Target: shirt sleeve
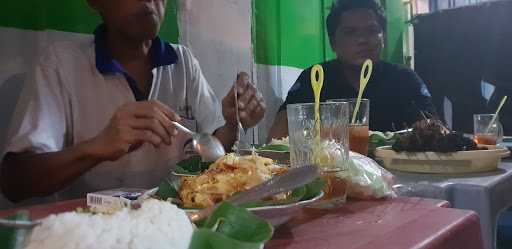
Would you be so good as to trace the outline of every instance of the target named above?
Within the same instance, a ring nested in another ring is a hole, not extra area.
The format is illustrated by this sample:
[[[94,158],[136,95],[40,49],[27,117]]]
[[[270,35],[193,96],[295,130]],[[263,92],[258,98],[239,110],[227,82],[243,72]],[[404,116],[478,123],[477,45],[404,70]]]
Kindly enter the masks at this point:
[[[432,100],[430,92],[426,84],[413,70],[409,69],[403,69],[401,77],[402,78],[401,82],[405,83],[407,91],[407,101],[406,105],[410,105],[411,109],[407,118],[407,123],[412,124],[418,120],[423,119],[421,112],[428,116],[437,117],[438,119],[438,115],[436,110],[432,103]]]
[[[310,75],[310,68],[302,72],[296,81],[292,86],[288,92],[285,102],[279,107],[279,112],[285,110],[289,104],[305,103],[309,103],[314,102],[314,98],[311,86],[310,80],[307,75]]]
[[[33,152],[38,153],[53,152],[61,150],[65,147],[68,122],[67,116],[69,108],[66,99],[66,91],[63,86],[63,83],[51,56],[47,56],[42,59],[28,79],[25,83],[24,89],[18,102],[7,137],[8,139],[2,152],[2,156],[10,152]]]
[[[221,105],[203,74],[198,61],[188,49],[186,49],[188,58],[191,79],[187,83],[190,87],[187,93],[190,105],[191,105],[194,116],[198,123],[198,132],[212,133],[220,127],[224,125],[225,121],[222,112]]]

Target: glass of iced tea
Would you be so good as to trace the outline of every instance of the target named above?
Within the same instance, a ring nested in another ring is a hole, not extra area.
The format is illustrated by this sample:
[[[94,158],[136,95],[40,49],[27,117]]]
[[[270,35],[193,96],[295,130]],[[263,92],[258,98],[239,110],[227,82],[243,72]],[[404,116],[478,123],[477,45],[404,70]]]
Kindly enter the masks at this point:
[[[345,201],[346,197],[346,181],[340,177],[348,168],[348,159],[349,155],[348,142],[348,122],[349,116],[348,109],[348,103],[320,103],[320,130],[315,125],[315,106],[312,102],[306,104],[293,104],[287,106],[287,112],[289,133],[290,153],[290,162],[292,167],[300,167],[306,165],[316,165],[321,168],[323,177],[327,184],[324,188],[324,199],[327,207],[333,203],[334,206]]]
[[[328,102],[347,102],[349,105],[349,114],[350,118],[349,129],[349,146],[351,151],[359,153],[363,155],[368,155],[369,126],[369,121],[370,101],[367,99],[362,99],[360,105],[359,110],[356,116],[355,120],[352,124],[352,116],[354,112],[356,105],[357,99],[335,99],[333,100],[328,100]]]
[[[503,137],[503,127],[499,121],[499,117],[495,118],[495,114],[474,114],[474,139],[477,144],[482,145],[494,145],[498,144]]]

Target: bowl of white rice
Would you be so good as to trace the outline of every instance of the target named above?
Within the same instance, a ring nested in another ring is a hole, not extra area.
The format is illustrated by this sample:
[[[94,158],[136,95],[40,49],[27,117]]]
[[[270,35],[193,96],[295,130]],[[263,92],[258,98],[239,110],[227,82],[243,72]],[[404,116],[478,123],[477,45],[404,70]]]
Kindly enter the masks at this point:
[[[49,216],[43,220],[41,226],[35,227],[27,241],[26,249],[150,249],[188,249],[193,232],[193,227],[185,212],[171,203],[152,199],[144,202],[140,209],[134,210],[124,209],[112,214],[96,214],[72,212]]]

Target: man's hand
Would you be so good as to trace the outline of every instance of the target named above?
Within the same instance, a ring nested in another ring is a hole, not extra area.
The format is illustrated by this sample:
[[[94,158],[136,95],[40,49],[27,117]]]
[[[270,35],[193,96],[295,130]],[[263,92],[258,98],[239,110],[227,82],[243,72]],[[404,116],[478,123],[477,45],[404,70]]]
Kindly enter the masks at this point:
[[[171,121],[180,121],[180,117],[169,108],[163,104],[157,101],[150,101],[146,102],[133,102],[125,104],[116,110],[106,128],[100,134],[89,141],[88,142],[95,155],[102,160],[114,161],[131,151],[138,149],[143,143],[149,143],[157,147],[161,146],[162,144],[171,145],[177,133],[176,128],[172,125]]]
[[[266,107],[262,96],[254,86],[249,81],[248,73],[242,72],[237,75],[236,90],[234,86],[222,101],[222,109],[223,115],[228,125],[232,127],[236,127],[235,100],[234,91],[237,90],[238,96],[238,103],[240,120],[244,128],[250,128],[254,126],[264,117]]]

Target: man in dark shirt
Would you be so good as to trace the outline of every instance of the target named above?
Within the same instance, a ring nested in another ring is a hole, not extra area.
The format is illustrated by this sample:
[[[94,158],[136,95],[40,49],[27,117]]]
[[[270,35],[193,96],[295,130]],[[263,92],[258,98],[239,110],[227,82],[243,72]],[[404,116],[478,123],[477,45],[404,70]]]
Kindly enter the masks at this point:
[[[326,23],[331,45],[338,58],[322,64],[325,72],[325,78],[321,98],[321,102],[331,99],[356,98],[358,94],[360,71],[365,60],[370,58],[374,63],[374,71],[363,95],[364,98],[370,99],[370,130],[388,131],[403,129],[422,117],[421,112],[434,115],[435,113],[430,94],[424,82],[411,70],[405,67],[380,61],[379,57],[384,43],[384,31],[386,24],[382,9],[374,0],[338,0],[333,6]],[[302,72],[296,82],[289,91],[286,100],[280,108],[273,125],[269,132],[269,138],[280,138],[288,135],[286,106],[289,104],[314,102],[313,93],[310,82],[311,67]]]

